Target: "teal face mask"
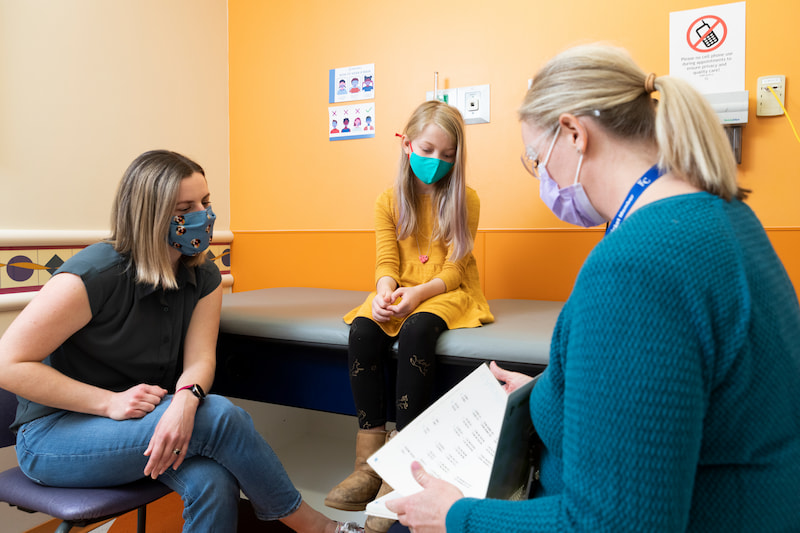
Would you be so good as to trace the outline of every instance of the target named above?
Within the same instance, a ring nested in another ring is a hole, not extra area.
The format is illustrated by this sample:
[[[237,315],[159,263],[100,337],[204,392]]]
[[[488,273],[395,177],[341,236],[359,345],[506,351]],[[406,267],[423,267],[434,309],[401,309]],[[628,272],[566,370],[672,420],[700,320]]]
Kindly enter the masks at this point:
[[[409,162],[412,170],[418,179],[427,184],[431,184],[435,183],[444,177],[453,168],[453,163],[448,162],[443,160],[431,157],[425,157],[419,156],[412,151],[409,157]]]

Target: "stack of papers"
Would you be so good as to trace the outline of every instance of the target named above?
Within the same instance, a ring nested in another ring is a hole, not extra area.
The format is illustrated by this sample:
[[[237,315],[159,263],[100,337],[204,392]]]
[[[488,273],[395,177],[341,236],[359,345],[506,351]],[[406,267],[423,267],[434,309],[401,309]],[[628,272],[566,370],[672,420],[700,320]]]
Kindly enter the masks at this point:
[[[532,430],[528,399],[535,380],[508,395],[487,367],[484,363],[439,399],[385,445],[368,459],[368,463],[395,491],[367,505],[366,514],[396,519],[396,515],[386,508],[385,501],[405,496],[423,490],[412,476],[410,464],[417,460],[430,474],[456,485],[466,497],[489,497],[510,499],[514,494],[520,494],[530,476],[530,437]]]

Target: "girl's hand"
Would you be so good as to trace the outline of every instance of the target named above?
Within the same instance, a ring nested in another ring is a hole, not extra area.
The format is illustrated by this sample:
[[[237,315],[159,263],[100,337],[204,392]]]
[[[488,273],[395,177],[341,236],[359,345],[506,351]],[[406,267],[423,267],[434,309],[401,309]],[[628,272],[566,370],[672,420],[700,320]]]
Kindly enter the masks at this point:
[[[446,533],[445,521],[447,513],[456,500],[463,498],[463,494],[456,486],[428,474],[418,462],[414,461],[411,466],[414,479],[422,486],[424,490],[406,497],[394,499],[386,502],[387,508],[397,514],[400,522],[408,527],[415,533]]]
[[[525,374],[505,370],[497,365],[495,361],[492,361],[489,366],[490,370],[496,379],[503,382],[503,389],[509,394],[532,380],[533,378]]]
[[[168,391],[158,386],[143,384],[139,384],[125,391],[118,393],[113,393],[107,408],[107,417],[116,420],[123,420],[141,418],[153,411],[167,393]]]
[[[387,322],[392,318],[393,314],[388,308],[393,303],[391,290],[384,293],[378,292],[372,302],[372,313],[373,317],[376,322]]]
[[[144,469],[144,475],[155,479],[162,474],[171,466],[176,470],[184,460],[192,434],[195,414],[200,401],[192,394],[185,393],[173,395],[172,402],[162,416],[150,440],[148,448],[143,454],[150,457]],[[181,451],[176,455],[175,450]]]
[[[393,292],[396,287],[396,282],[390,277],[384,276],[376,283],[376,295],[372,302],[372,311],[373,319],[377,322],[388,322],[394,315],[392,311],[387,308],[394,302]]]
[[[420,304],[423,300],[420,294],[419,286],[414,287],[398,287],[392,294],[393,301],[399,300],[398,304],[390,305],[386,308],[397,318],[404,318],[413,312]]]

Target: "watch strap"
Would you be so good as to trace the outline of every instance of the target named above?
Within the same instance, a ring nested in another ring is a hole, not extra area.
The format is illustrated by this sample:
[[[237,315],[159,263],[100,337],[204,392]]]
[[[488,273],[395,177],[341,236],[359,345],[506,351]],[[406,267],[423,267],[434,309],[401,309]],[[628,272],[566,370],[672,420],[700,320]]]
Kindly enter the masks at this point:
[[[182,387],[176,390],[176,393],[187,389],[191,391],[197,398],[201,400],[205,399],[206,395],[202,388],[199,384],[191,384]]]

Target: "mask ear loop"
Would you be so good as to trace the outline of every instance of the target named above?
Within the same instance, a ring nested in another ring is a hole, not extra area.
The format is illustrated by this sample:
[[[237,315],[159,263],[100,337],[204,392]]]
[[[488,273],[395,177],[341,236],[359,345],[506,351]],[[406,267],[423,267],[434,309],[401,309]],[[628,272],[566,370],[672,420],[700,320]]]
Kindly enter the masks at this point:
[[[406,136],[404,134],[396,133],[395,132],[395,136],[398,137],[399,137],[404,140],[406,139]],[[413,145],[412,147],[410,140],[409,143],[409,148],[411,153],[413,153]],[[410,158],[410,153],[409,156]]]
[[[580,156],[579,158],[579,162],[576,171],[575,179],[573,185],[577,184],[579,180],[579,176],[582,165],[584,155],[582,151],[579,151]]]
[[[552,141],[548,149],[547,155],[546,156],[544,160],[544,161],[540,164],[545,165],[549,162],[550,157],[556,141],[560,132],[561,127],[559,122],[556,132]]]

